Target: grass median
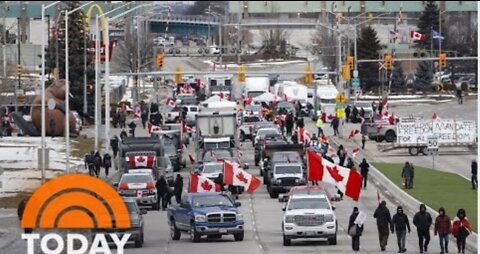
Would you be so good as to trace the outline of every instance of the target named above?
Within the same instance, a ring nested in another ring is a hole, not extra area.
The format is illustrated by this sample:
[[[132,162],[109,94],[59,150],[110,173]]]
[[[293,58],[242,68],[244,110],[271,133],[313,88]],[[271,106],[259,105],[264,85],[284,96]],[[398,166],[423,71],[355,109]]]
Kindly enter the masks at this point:
[[[477,232],[477,191],[472,189],[471,182],[456,174],[439,171],[417,166],[415,166],[415,171],[413,189],[403,189],[403,179],[400,175],[404,164],[376,163],[372,164],[399,187],[421,202],[438,211],[439,207],[444,207],[451,218],[454,218],[459,208],[464,208],[475,232]]]

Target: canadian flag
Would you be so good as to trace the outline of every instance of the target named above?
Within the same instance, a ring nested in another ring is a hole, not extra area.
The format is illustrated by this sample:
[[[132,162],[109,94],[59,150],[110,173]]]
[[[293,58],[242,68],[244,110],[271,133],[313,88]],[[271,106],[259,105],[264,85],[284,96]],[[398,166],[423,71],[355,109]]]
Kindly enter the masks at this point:
[[[175,101],[171,100],[173,99],[168,98],[166,102],[166,106],[167,105],[174,108],[176,107],[176,105]]]
[[[299,127],[297,128],[298,138],[298,143],[303,143],[305,138],[304,135],[304,128]]]
[[[356,134],[358,134],[360,132],[357,128],[356,130],[352,130],[349,135],[348,139],[354,138]]]
[[[434,112],[432,116],[432,120],[440,120],[440,117]]]
[[[221,190],[221,186],[215,183],[211,180],[206,177],[200,176],[196,174],[192,173],[191,172],[190,177],[189,193],[206,192],[220,192]]]
[[[154,125],[149,121],[148,123],[147,121],[147,129],[149,133],[159,133],[161,131],[161,127]]]
[[[313,151],[309,150],[307,153],[308,171],[309,175],[308,176],[309,181],[321,181],[335,185],[341,192],[345,193],[345,195],[350,197],[357,202],[360,196],[362,182],[362,176],[355,170],[340,166],[330,162],[324,159],[319,155]]]
[[[134,117],[136,118],[140,118],[141,116],[141,108],[138,104],[135,108]]]
[[[149,155],[147,156],[129,156],[129,163],[132,168],[137,168],[141,167],[148,168],[152,168],[154,164],[155,158],[153,155]]]
[[[253,103],[253,98],[252,97],[248,97],[246,104],[248,105],[252,105]]]
[[[354,148],[352,151],[352,157],[354,157],[359,153],[360,149],[358,148]]]
[[[189,152],[185,144],[183,144],[182,147],[182,152],[186,154],[188,154],[190,162],[192,163],[190,164],[194,164],[196,160],[194,158],[192,154],[190,153]]]
[[[182,133],[188,133],[188,127],[185,121],[182,121]]]
[[[410,31],[410,39],[414,41],[419,41],[417,40],[421,41],[425,40],[426,36],[425,35],[414,31]]]
[[[254,192],[261,184],[260,180],[254,176],[241,169],[237,163],[233,163],[228,161],[224,161],[224,178],[223,180],[225,184],[236,186],[242,186],[245,188],[246,192],[250,194]]]

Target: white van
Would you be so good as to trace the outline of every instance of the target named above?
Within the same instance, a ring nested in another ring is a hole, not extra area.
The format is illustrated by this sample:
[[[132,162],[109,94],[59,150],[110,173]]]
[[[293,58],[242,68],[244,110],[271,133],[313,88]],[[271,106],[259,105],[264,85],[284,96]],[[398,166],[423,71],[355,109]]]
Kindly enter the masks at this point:
[[[268,76],[247,76],[245,80],[244,94],[244,98],[246,99],[251,97],[254,98],[263,94],[270,91],[269,90],[270,81]]]

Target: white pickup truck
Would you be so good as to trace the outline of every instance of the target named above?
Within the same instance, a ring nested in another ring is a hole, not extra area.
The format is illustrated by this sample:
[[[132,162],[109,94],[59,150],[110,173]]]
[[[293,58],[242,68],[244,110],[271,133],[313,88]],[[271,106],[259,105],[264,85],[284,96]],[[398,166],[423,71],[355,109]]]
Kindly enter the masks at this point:
[[[252,137],[253,128],[256,122],[258,122],[262,121],[262,117],[260,115],[256,114],[251,114],[247,111],[244,111],[242,115],[241,115],[239,131],[240,131],[240,141],[242,142],[246,140],[244,139],[248,139],[253,141],[253,135]]]

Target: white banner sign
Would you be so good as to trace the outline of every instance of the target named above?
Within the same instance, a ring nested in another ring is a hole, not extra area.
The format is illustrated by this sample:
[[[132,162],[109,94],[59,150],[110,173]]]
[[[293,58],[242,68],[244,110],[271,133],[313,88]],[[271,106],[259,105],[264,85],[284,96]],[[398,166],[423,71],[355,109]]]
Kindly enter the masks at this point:
[[[476,122],[469,120],[442,120],[420,120],[413,122],[401,122],[397,124],[397,143],[404,144],[427,144],[428,140],[428,136],[434,135],[438,137],[438,143],[453,143],[457,142],[462,143],[471,143],[475,142],[477,136],[476,133]]]

